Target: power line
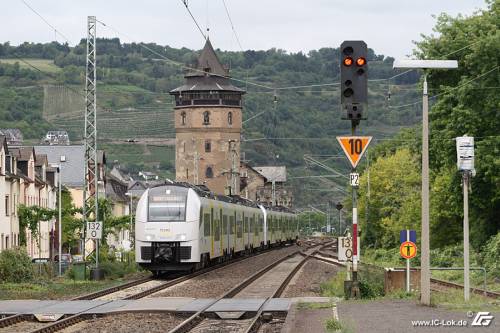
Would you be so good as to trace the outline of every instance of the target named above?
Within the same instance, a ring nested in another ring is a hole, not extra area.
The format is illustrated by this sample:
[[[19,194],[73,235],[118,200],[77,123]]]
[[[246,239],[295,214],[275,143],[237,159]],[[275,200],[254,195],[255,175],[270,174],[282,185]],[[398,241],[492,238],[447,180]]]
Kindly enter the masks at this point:
[[[188,4],[188,0],[181,0],[192,19],[205,41],[207,38],[207,37],[203,32],[203,30],[202,30],[194,16],[190,10]]]
[[[55,34],[59,34],[62,37],[69,43],[70,43],[69,39],[66,36],[56,29],[56,27],[51,24],[38,12],[32,7],[24,0],[21,0],[21,2],[40,18],[42,20],[53,30],[54,30]]]
[[[237,33],[232,20],[227,6],[225,0],[222,0],[229,22],[234,35],[237,42],[241,51],[243,52],[243,48],[241,44]]]

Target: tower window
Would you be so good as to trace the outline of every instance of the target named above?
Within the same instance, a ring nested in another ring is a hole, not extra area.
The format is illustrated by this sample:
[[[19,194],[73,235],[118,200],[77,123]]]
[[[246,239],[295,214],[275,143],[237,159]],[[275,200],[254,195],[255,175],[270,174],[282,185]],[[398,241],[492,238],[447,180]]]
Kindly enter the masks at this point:
[[[186,112],[182,112],[181,115],[181,124],[184,125],[186,124]]]
[[[210,124],[210,113],[209,111],[205,111],[203,114],[203,124],[206,125]]]
[[[205,143],[205,152],[211,152],[211,142],[210,140],[206,140]]]
[[[228,115],[228,124],[231,125],[232,125],[233,121],[233,119],[232,112],[229,112]]]
[[[213,171],[212,167],[207,167],[206,170],[205,174],[206,178],[213,178],[214,174],[213,176]]]

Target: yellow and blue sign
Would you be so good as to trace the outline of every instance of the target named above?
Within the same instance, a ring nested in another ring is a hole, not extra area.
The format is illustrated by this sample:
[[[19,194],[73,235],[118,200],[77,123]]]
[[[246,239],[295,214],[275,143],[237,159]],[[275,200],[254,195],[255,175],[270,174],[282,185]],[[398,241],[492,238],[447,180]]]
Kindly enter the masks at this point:
[[[409,241],[413,243],[416,243],[416,231],[414,230],[409,230],[409,238],[407,237],[408,235],[408,230],[401,230],[400,233],[400,243],[405,243],[403,242]]]

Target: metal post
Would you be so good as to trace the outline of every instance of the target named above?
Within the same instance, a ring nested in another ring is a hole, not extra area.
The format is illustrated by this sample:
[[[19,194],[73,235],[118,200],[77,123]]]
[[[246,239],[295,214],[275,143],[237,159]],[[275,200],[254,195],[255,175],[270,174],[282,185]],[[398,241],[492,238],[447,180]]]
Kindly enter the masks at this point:
[[[133,221],[132,211],[133,203],[132,195],[130,192],[130,207],[129,211],[130,219],[130,227],[129,236],[129,240],[132,240]]]
[[[429,142],[428,136],[429,132],[428,125],[428,93],[426,76],[424,73],[423,94],[423,105],[422,116],[423,120],[422,127],[422,191],[421,222],[421,232],[422,236],[421,249],[421,303],[425,305],[430,305],[430,260],[429,253],[430,249],[429,242]]]
[[[275,187],[275,179],[273,179],[272,182],[272,206],[276,206],[276,202]]]
[[[94,219],[97,223],[99,218],[98,211],[98,177],[99,173],[97,159],[97,128],[96,79],[96,20],[95,16],[88,16],[87,33],[88,31],[87,42],[86,73],[85,86],[85,103],[86,107],[85,112],[84,140],[85,148],[85,179],[83,211],[84,229],[93,211],[94,215]],[[96,270],[98,270],[99,262],[99,242],[97,239],[95,243],[96,251]],[[83,251],[85,259],[85,231],[83,234]]]
[[[406,292],[409,293],[411,288],[410,287],[410,259],[406,259]],[[410,231],[408,228],[406,231],[406,239],[407,241],[410,240]]]
[[[59,276],[63,275],[62,274],[62,202],[61,204],[62,197],[62,193],[61,186],[62,188],[61,179],[61,165],[59,165],[58,168],[58,222],[58,247],[59,259],[58,266]]]
[[[470,298],[470,290],[469,267],[469,230],[468,207],[468,196],[469,176],[469,172],[464,171],[463,176],[463,202],[464,218],[463,222],[464,234],[464,300],[469,302]]]
[[[353,250],[352,263],[352,277],[351,298],[360,298],[360,293],[357,274],[358,272],[358,255],[357,251],[358,235],[358,226],[357,195],[357,187],[352,185],[352,246]],[[352,135],[354,137],[357,123],[354,120],[352,123]],[[356,168],[352,168],[352,172],[354,173],[356,172]]]

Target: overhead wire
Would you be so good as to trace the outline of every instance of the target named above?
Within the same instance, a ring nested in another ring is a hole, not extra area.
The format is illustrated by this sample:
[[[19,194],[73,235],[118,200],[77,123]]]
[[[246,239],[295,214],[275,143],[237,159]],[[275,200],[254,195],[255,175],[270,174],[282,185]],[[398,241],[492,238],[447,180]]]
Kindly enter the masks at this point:
[[[53,30],[54,30],[55,34],[59,34],[62,37],[69,43],[70,43],[69,39],[63,34],[54,26],[47,21],[44,17],[24,0],[21,0],[21,2],[35,14],[47,25]]]
[[[207,37],[204,33],[197,21],[196,19],[189,8],[187,0],[181,0],[181,1],[184,5],[186,9],[196,26],[203,37],[205,41],[207,38]]]

